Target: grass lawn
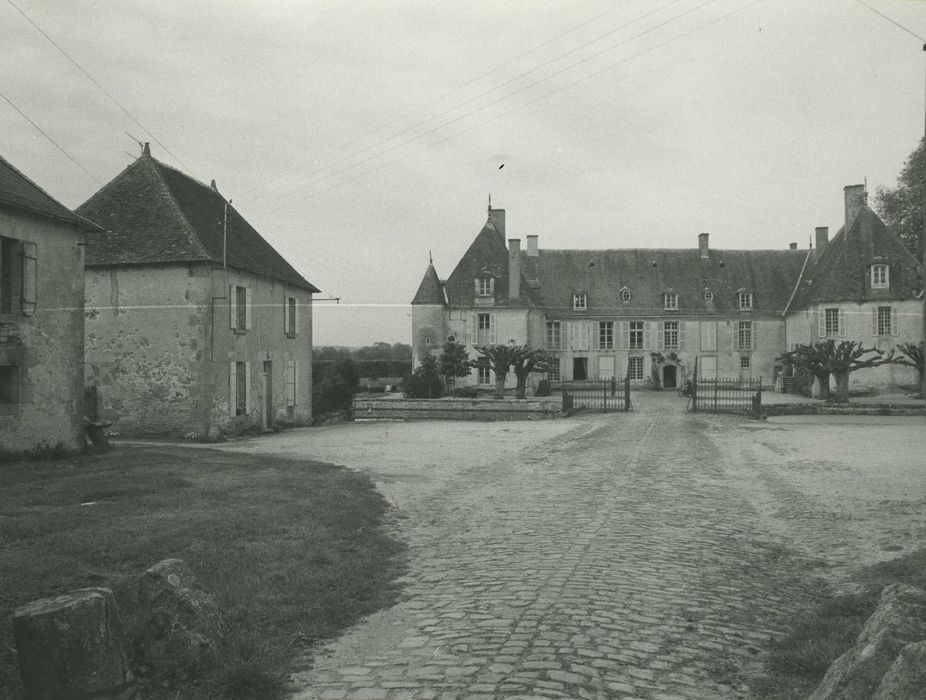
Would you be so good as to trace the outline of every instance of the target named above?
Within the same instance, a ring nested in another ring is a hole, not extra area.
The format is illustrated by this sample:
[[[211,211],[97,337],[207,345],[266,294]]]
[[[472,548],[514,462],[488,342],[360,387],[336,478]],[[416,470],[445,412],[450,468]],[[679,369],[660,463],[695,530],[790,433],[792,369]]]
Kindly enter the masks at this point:
[[[274,698],[283,687],[281,680],[312,641],[332,635],[397,598],[394,582],[404,566],[403,546],[386,536],[379,525],[389,507],[365,475],[330,465],[193,448],[121,447],[107,454],[0,466],[0,698],[19,697],[19,674],[13,645],[11,615],[15,608],[28,601],[87,586],[112,586],[117,593],[149,566],[167,557],[183,558],[225,613],[229,631],[229,649],[223,669],[165,698],[242,697]],[[144,697],[158,697],[152,688]]]
[[[761,697],[773,700],[802,700],[819,684],[832,662],[854,644],[863,626],[876,607],[883,587],[893,583],[903,583],[926,588],[926,549],[921,549],[905,556],[864,569],[859,574],[858,580],[864,590],[856,594],[834,596],[822,590],[804,611],[795,611],[789,635],[774,644],[767,666],[768,675],[753,686]]]

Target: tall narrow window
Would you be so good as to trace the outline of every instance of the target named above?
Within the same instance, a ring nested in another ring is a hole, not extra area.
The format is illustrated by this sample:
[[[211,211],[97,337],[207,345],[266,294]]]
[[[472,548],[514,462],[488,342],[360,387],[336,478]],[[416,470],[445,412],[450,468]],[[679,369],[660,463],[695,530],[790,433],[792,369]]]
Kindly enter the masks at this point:
[[[736,347],[737,350],[751,350],[753,338],[752,331],[752,321],[740,321],[737,326]]]
[[[629,348],[632,350],[640,350],[644,349],[644,322],[640,321],[631,321],[629,327],[629,332],[630,337]]]
[[[740,311],[748,311],[753,309],[753,302],[752,293],[747,291],[740,291],[738,294],[738,305]]]
[[[835,336],[839,335],[840,328],[839,325],[839,308],[825,308],[825,336]]]
[[[482,363],[477,366],[477,378],[478,384],[482,385],[486,385],[491,384],[491,370],[487,364]]]
[[[871,289],[889,289],[889,266],[885,264],[876,264],[871,266]]]
[[[561,349],[561,321],[548,321],[546,324],[546,349],[551,350],[557,350]]]
[[[287,302],[285,310],[285,330],[287,336],[294,337],[297,333],[297,303],[295,297],[287,297]]]
[[[637,356],[635,357],[630,357],[628,364],[628,376],[630,380],[643,380],[643,357]]]
[[[614,349],[614,321],[603,321],[598,323],[599,329],[599,349],[604,350],[610,350]]]
[[[675,321],[668,321],[663,323],[663,330],[664,348],[667,350],[675,350],[679,349],[679,322]]]
[[[8,314],[19,313],[22,309],[23,290],[24,286],[23,273],[24,264],[23,255],[23,242],[13,238],[0,237],[0,313]]]
[[[476,345],[483,345],[494,344],[495,340],[494,336],[493,319],[492,314],[477,314],[477,324]]]
[[[582,311],[587,310],[587,293],[583,292],[578,292],[573,294],[573,309],[578,311]]]
[[[894,315],[892,306],[879,306],[877,309],[877,334],[881,336],[894,335],[893,320]]]
[[[671,311],[678,311],[678,293],[673,291],[664,293],[664,310]]]
[[[550,381],[557,382],[561,380],[560,360],[557,358],[556,360],[550,367],[547,374],[547,379]]]
[[[236,362],[236,396],[235,415],[239,416],[247,414],[248,410],[247,402],[248,388],[248,363],[244,362]]]

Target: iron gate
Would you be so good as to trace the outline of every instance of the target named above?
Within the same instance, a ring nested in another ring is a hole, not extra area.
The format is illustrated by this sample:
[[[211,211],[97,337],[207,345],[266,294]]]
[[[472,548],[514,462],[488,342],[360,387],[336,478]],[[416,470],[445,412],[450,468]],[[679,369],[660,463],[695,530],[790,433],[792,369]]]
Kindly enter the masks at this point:
[[[563,381],[561,385],[563,412],[567,415],[582,411],[606,413],[632,411],[629,377],[621,378],[614,377],[609,379]]]
[[[692,381],[688,407],[691,412],[747,414],[758,415],[761,411],[762,378],[721,378],[708,380],[700,379],[696,372]]]

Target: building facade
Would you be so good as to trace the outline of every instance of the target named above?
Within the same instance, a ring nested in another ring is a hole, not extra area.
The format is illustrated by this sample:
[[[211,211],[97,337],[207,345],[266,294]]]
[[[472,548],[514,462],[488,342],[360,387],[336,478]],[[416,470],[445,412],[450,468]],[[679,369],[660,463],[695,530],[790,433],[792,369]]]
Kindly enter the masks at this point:
[[[544,250],[537,235],[527,235],[524,249],[519,238],[506,238],[505,210],[489,208],[488,221],[445,282],[430,264],[413,300],[413,351],[416,364],[426,353],[438,350],[450,335],[465,344],[473,357],[476,345],[514,342],[547,349],[559,359],[551,380],[578,380],[629,376],[632,384],[670,388],[682,385],[697,367],[703,378],[751,377],[773,386],[783,371],[776,358],[796,344],[833,336],[858,340],[886,351],[903,341],[922,339],[921,281],[918,264],[867,205],[862,187],[846,187],[847,223],[830,244],[820,228],[816,248],[800,251],[793,242],[787,250],[736,250],[711,248],[709,235],[701,232],[691,249]],[[863,382],[883,387],[915,383],[912,370],[892,365],[864,376]],[[495,379],[487,366],[472,371],[469,384],[492,386]],[[843,326],[825,325],[835,308]]]
[[[34,452],[57,447],[73,450],[83,446],[84,384],[83,352],[84,320],[83,297],[84,275],[83,237],[94,226],[65,208],[0,156],[0,453]]]
[[[142,156],[77,210],[106,230],[88,237],[86,288],[86,382],[100,388],[105,418],[122,435],[159,435],[216,436],[288,424],[305,425],[311,422],[312,294],[319,291],[285,261],[218,192],[214,182],[209,187],[155,160],[147,147]]]

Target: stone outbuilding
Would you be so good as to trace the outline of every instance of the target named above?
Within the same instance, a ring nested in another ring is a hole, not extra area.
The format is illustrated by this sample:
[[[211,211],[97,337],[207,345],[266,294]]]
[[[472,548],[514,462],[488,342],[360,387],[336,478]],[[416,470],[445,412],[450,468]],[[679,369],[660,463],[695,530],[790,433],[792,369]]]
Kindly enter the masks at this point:
[[[97,228],[65,207],[0,156],[0,453],[15,453],[57,448],[75,449],[83,445],[84,385],[83,349],[84,327],[84,263],[83,236]]]
[[[146,143],[142,156],[78,208],[78,212],[106,230],[87,237],[86,314],[86,381],[100,389],[104,419],[113,422],[112,430],[124,435],[213,436],[287,424],[309,425],[311,418],[312,294],[319,291],[288,263],[233,207],[218,191],[155,159]]]

